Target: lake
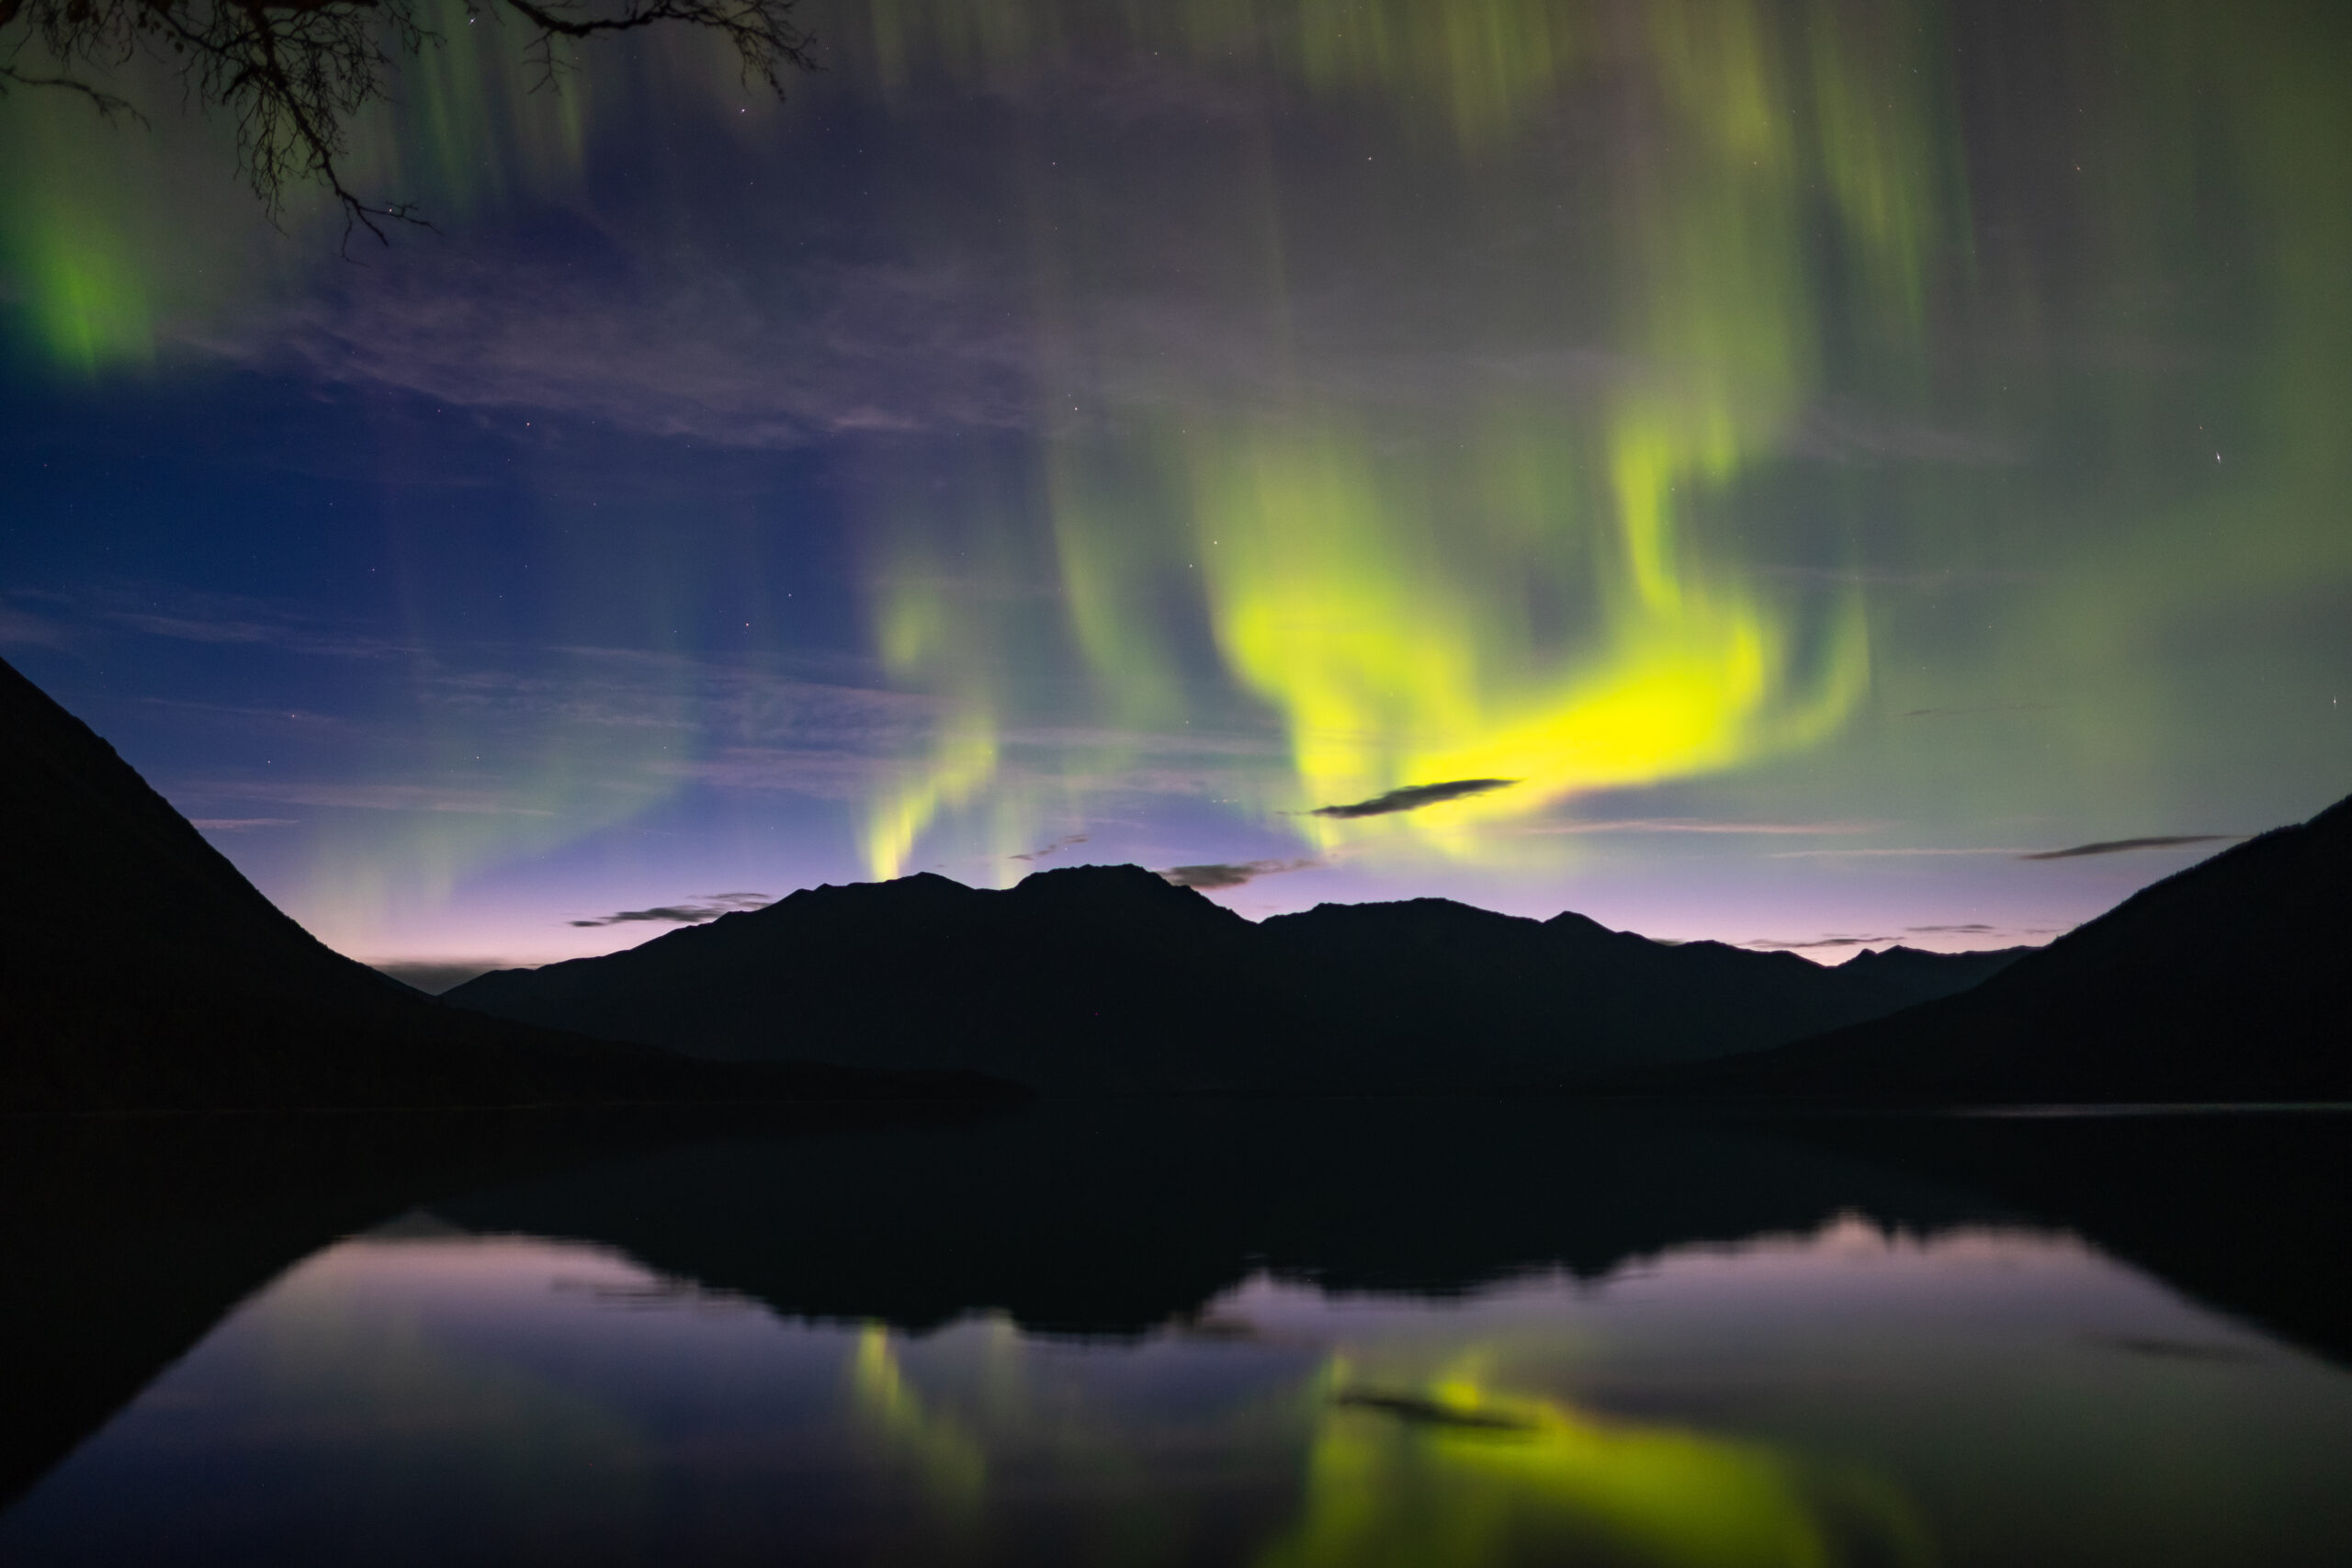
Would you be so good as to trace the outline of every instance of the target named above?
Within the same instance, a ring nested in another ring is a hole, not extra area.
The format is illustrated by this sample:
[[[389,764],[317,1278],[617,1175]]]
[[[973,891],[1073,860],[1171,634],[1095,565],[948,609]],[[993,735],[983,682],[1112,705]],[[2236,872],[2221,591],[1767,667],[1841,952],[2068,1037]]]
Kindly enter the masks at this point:
[[[997,1118],[711,1124],[616,1117],[198,1118],[17,1123],[0,1162],[0,1375],[8,1390],[0,1561],[14,1562],[694,1562],[1108,1564],[2338,1564],[2352,1560],[2352,1300],[2343,1259],[2351,1116],[2328,1111],[1759,1120],[1460,1100],[1044,1105]]]

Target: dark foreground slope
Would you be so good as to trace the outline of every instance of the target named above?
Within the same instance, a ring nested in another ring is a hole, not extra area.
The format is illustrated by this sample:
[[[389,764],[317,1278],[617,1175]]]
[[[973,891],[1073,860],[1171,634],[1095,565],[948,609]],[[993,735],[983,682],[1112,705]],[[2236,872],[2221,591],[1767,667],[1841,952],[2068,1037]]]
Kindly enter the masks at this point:
[[[1006,892],[977,890],[934,875],[811,890],[605,957],[487,975],[447,993],[448,1002],[553,1028],[589,1029],[723,1059],[793,1057],[896,1068],[959,1066],[1057,1091],[1379,1090],[1555,1084],[1597,1066],[1681,1060],[1767,1045],[1887,1011],[1977,981],[2010,954],[1898,955],[1830,971],[1798,958],[1706,944],[1663,945],[1567,914],[1544,923],[1438,900],[1324,908],[1257,924],[1137,867],[1089,866],[1036,874]]]
[[[820,1067],[726,1072],[640,1045],[560,1036],[442,1005],[328,949],[274,907],[100,739],[5,663],[0,663],[0,818],[9,840],[0,861],[0,1109],[461,1104],[908,1091],[921,1088]]]
[[[2352,799],[2299,825],[2277,829],[2156,884],[1967,992],[1777,1050],[1655,1076],[1658,1089],[1996,1101],[2352,1100]]]

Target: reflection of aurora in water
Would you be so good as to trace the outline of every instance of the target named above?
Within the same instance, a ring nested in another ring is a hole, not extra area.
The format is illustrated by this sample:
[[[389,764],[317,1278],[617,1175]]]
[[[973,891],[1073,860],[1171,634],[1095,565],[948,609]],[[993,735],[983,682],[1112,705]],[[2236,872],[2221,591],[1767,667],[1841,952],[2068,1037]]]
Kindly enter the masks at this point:
[[[1812,1235],[1671,1251],[1602,1282],[1538,1278],[1444,1302],[1343,1296],[1253,1280],[1186,1323],[1136,1342],[1029,1339],[998,1318],[919,1334],[791,1321],[651,1275],[610,1251],[514,1236],[471,1238],[426,1226],[338,1245],[298,1266],[241,1309],[0,1520],[0,1551],[52,1560],[153,1560],[159,1545],[226,1557],[298,1559],[341,1540],[363,1561],[492,1562],[559,1549],[578,1563],[779,1557],[803,1562],[1253,1563],[1264,1568],[1501,1567],[1572,1560],[1686,1568],[2041,1561],[2144,1564],[2241,1562],[2256,1520],[2267,1562],[2329,1562],[2352,1526],[2331,1461],[2352,1382],[2056,1235],[1976,1230],[1908,1242],[1848,1219]]]
[[[385,493],[481,480],[441,470],[452,425],[496,426],[513,516],[484,528],[436,490],[292,591],[376,576],[390,626],[334,696],[353,733],[315,781],[226,781],[196,815],[284,824],[235,840],[271,889],[340,943],[390,955],[498,868],[640,852],[632,829],[659,814],[788,818],[791,865],[751,878],[645,854],[647,886],[583,910],[922,865],[994,882],[1037,845],[1116,823],[1088,852],[1167,863],[1324,861],[1322,894],[1447,890],[1557,907],[1559,863],[1612,853],[1594,839],[1527,832],[1608,791],[1610,818],[1892,824],[1886,849],[1995,847],[2256,827],[2309,813],[2343,772],[2326,603],[2352,569],[2338,515],[2351,231],[2341,32],[2306,6],[1848,4],[1190,0],[1111,8],[1073,0],[842,0],[812,18],[834,65],[782,108],[740,101],[721,61],[682,46],[594,52],[560,96],[537,96],[500,38],[457,23],[360,140],[354,177],[427,204],[447,231],[345,268],[315,231],[272,236],[202,137],[94,130],[78,107],[19,93],[0,106],[0,245],[28,384],[201,400],[223,364],[297,389],[414,400],[432,434],[379,456]],[[316,540],[239,491],[213,588],[236,589]],[[1412,812],[1334,819],[1313,807],[1470,777],[1520,782]],[[839,724],[806,722],[815,685],[845,694]],[[1915,862],[1956,885],[1986,866]]]
[[[1555,1400],[1510,1395],[1482,1385],[1475,1371],[1492,1357],[1474,1344],[1425,1385],[1396,1383],[1394,1365],[1374,1383],[1341,1352],[1310,1376],[1302,1402],[1316,1408],[1298,1523],[1255,1559],[1261,1568],[1371,1568],[1442,1563],[1467,1568],[1593,1554],[1674,1568],[1804,1568],[1854,1560],[1891,1563],[1932,1562],[1920,1523],[1894,1490],[1871,1476],[1805,1467],[1763,1445],[1725,1440],[1693,1430],[1599,1419]],[[864,1330],[854,1358],[854,1403],[882,1465],[910,1467],[950,1535],[979,1532],[989,1469],[982,1439],[954,1416],[926,1409],[883,1329]],[[1055,1446],[1115,1452],[1116,1434],[1063,1434]],[[982,1419],[1006,1435],[1001,1397]],[[1043,1413],[1033,1406],[1016,1427],[1032,1427]]]
[[[1259,1559],[1264,1568],[1376,1568],[1432,1563],[1476,1565],[1594,1558],[1712,1568],[1798,1568],[1850,1561],[1898,1563],[1934,1562],[1920,1524],[1892,1489],[1865,1476],[1812,1477],[1774,1450],[1681,1430],[1600,1421],[1552,1401],[1500,1396],[1461,1376],[1440,1379],[1424,1403],[1334,1402],[1309,1450],[1306,1501],[1298,1529]]]

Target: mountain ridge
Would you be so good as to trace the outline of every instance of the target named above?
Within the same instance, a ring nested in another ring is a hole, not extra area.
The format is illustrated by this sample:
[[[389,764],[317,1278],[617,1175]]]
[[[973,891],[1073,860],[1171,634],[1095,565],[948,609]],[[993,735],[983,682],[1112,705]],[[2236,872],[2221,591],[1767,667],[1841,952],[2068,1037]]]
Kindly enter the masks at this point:
[[[1567,913],[1544,922],[1430,897],[1388,904],[1329,905],[1255,923],[1140,866],[1070,866],[1034,874],[1007,890],[974,889],[928,873],[889,882],[819,886],[615,953],[481,976],[445,994],[449,1003],[552,1027],[585,1027],[723,1059],[780,1053],[860,1065],[990,1071],[1047,1089],[1156,1092],[1394,1090],[1559,1085],[1591,1066],[1694,1055],[1789,1040],[1973,982],[2014,954],[1928,955],[1905,976],[1823,968],[1800,958],[1702,943],[1666,945]]]
[[[2274,829],[2158,881],[1967,991],[1732,1061],[1667,1069],[1627,1081],[1660,1092],[1962,1100],[2352,1100],[2352,796],[2302,822]]]

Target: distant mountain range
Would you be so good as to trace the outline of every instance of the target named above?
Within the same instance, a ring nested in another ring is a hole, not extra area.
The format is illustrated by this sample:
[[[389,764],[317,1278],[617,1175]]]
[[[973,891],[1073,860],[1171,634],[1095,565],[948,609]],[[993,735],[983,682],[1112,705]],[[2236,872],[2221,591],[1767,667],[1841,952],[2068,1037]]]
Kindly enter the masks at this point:
[[[988,1071],[1051,1091],[1172,1092],[1550,1089],[1593,1094],[1953,1102],[2352,1100],[2352,800],[2301,824],[2273,830],[2168,878],[2044,948],[1942,955],[1891,948],[1827,970],[1799,958],[1706,943],[1662,944],[1568,913],[1538,922],[1435,899],[1320,908],[1254,924],[1136,867],[1077,867],[1037,874],[1004,892],[978,891],[935,876],[811,890],[610,956],[480,976],[447,998],[507,1018],[662,1043],[700,1055]]]
[[[2352,798],[2301,824],[2276,829],[2155,884],[1967,991],[1772,1051],[1648,1075],[1637,1081],[1654,1092],[1984,1101],[2352,1101]]]
[[[1054,1092],[1340,1091],[1564,1086],[1601,1068],[1689,1060],[1770,1046],[1960,990],[1998,971],[2024,950],[1956,955],[1891,950],[1828,969],[1791,954],[1757,953],[1710,942],[1666,945],[1567,913],[1542,922],[1434,899],[1320,908],[1257,923],[1132,865],[1072,867],[1033,874],[1008,891],[978,890],[927,873],[887,883],[817,887],[607,956],[484,975],[445,994],[446,1001],[519,1021],[637,1040],[727,1060],[792,1058],[898,1069],[954,1068],[991,1073]]]
[[[0,813],[9,838],[0,866],[0,1109],[500,1104],[964,1093],[986,1087],[802,1066],[723,1067],[641,1044],[568,1035],[447,1006],[329,950],[274,906],[99,738],[3,661],[0,665]]]
[[[0,1108],[417,1105],[990,1095],[1016,1083],[1057,1093],[1344,1092],[1538,1089],[1608,1094],[1972,1101],[2352,1100],[2352,802],[2237,846],[2148,889],[2045,949],[1943,955],[1893,948],[1836,967],[1711,943],[1663,944],[1567,913],[1539,922],[1435,899],[1321,908],[1253,923],[1134,865],[1038,873],[1008,891],[976,890],[933,875],[811,890],[605,957],[485,975],[434,1000],[330,951],[276,908],[96,736],[0,662],[0,811],[13,827],[0,871]]]

